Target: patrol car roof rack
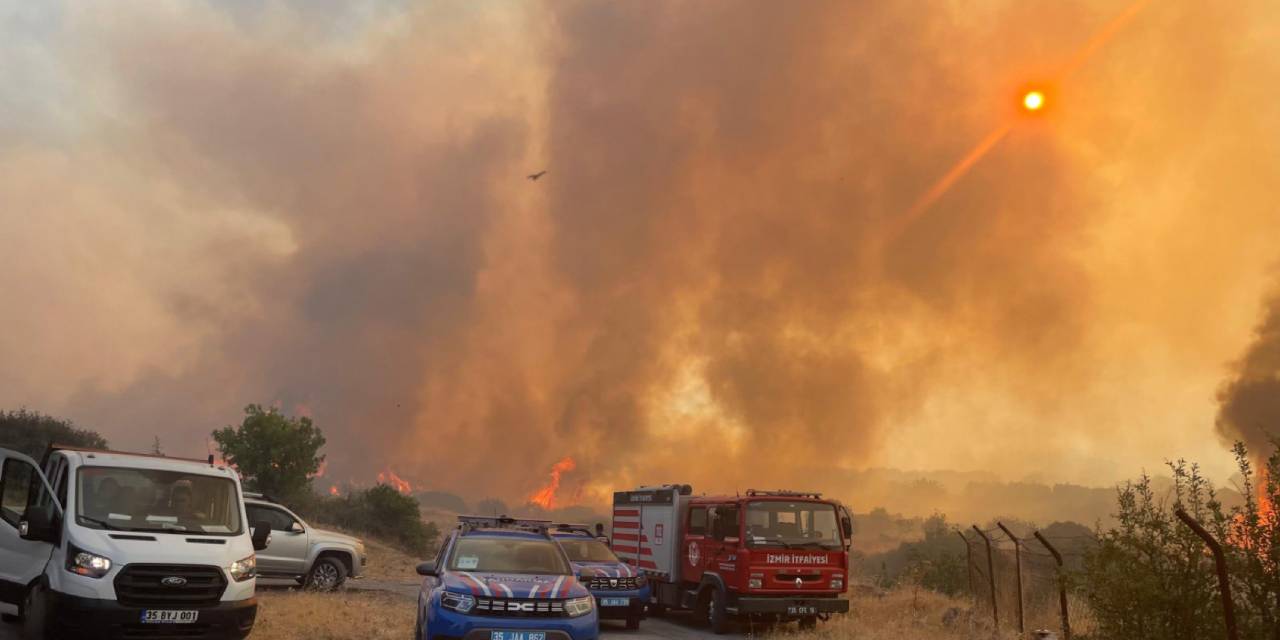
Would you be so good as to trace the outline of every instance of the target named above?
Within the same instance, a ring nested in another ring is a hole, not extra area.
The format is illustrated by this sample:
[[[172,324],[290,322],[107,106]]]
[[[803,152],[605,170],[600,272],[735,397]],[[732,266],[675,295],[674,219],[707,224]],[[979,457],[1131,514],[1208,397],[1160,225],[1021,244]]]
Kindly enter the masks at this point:
[[[594,538],[595,533],[587,524],[563,523],[554,523],[550,527],[557,532],[562,532],[571,533],[578,532],[583,533]]]
[[[818,492],[792,491],[790,490],[766,490],[748,489],[745,494],[750,497],[759,496],[797,497],[802,497],[820,499],[822,494]]]
[[[547,530],[551,520],[533,519],[521,519],[510,517],[505,515],[491,516],[458,515],[459,528],[466,532],[481,529],[510,529],[527,531],[544,535],[548,535]]]

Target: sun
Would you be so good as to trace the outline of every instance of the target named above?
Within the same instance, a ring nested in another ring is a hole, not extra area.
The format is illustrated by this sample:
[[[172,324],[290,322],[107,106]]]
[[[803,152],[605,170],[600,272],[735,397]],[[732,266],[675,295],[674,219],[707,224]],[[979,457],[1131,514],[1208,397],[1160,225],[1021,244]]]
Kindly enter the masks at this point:
[[[1024,108],[1029,111],[1036,111],[1040,109],[1044,106],[1045,100],[1044,94],[1040,91],[1033,90],[1026,93],[1023,97],[1022,103]]]

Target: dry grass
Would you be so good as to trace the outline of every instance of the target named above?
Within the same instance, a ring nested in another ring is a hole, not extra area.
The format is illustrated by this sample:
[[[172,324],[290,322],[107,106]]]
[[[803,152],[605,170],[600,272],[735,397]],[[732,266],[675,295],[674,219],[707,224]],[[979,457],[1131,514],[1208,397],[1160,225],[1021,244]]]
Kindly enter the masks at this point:
[[[999,635],[993,635],[990,620],[980,614],[974,615],[970,610],[969,603],[925,590],[902,589],[888,592],[881,597],[862,596],[851,599],[851,610],[848,615],[835,617],[812,632],[803,633],[795,631],[794,625],[787,625],[771,637],[799,640],[978,640],[1013,640],[1018,636],[1014,631],[1006,630]],[[949,624],[944,623],[944,616],[954,608],[956,619]]]
[[[416,567],[421,560],[410,556],[392,546],[377,540],[364,537],[368,559],[363,575],[367,578],[381,580],[417,580]]]
[[[404,597],[375,592],[342,591],[334,593],[317,593],[298,590],[284,591],[260,591],[258,595],[260,604],[259,615],[251,640],[348,640],[353,639],[382,640],[404,640],[411,637],[415,615],[413,603]]]

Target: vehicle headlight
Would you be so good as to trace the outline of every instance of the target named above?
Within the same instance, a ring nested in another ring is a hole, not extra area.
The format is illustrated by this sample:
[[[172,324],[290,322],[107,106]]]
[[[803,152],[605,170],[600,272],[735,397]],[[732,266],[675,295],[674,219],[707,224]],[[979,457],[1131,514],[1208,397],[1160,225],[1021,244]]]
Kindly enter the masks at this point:
[[[594,597],[588,596],[568,600],[565,604],[565,611],[571,617],[579,617],[590,613],[594,607]]]
[[[758,578],[750,578],[748,581],[748,589],[762,589],[762,579]]]
[[[247,557],[232,563],[228,567],[228,572],[232,579],[238,582],[246,581],[256,576],[256,555],[251,555]]]
[[[101,578],[111,571],[112,561],[107,557],[86,551],[69,544],[67,548],[66,569],[71,572],[83,576],[94,578]]]
[[[830,582],[830,589],[844,589],[844,580],[843,576],[834,576]]]
[[[475,600],[473,596],[469,595],[450,592],[443,592],[441,595],[441,607],[464,614],[469,612],[475,606]]]

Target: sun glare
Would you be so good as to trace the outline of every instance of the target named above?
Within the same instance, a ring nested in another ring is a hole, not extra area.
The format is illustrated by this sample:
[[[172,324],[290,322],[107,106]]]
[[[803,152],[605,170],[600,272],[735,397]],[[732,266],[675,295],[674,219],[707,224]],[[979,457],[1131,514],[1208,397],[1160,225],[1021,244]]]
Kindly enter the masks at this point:
[[[1039,91],[1030,91],[1025,94],[1022,101],[1024,108],[1030,111],[1036,111],[1042,108],[1045,101],[1045,97],[1043,93]]]

